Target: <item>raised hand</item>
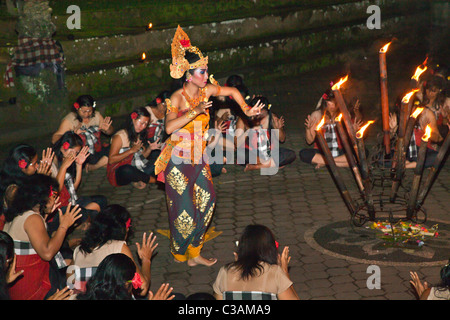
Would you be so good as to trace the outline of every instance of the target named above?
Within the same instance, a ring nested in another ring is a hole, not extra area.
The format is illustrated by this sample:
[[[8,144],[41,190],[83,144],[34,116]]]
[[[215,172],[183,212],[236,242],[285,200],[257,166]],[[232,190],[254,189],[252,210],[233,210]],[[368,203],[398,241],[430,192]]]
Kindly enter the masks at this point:
[[[158,245],[158,243],[155,243],[156,239],[156,236],[153,236],[153,232],[148,236],[150,237],[146,238],[146,233],[143,233],[142,242],[142,246],[138,243],[136,243],[137,248],[137,252],[141,260],[148,259],[150,261],[154,251]]]
[[[206,110],[212,107],[212,101],[208,101],[206,102],[200,102],[200,103],[194,110],[199,114],[206,113]]]
[[[252,108],[245,112],[247,116],[252,116],[259,115],[261,111],[261,109],[266,105],[260,102],[262,101],[258,100],[257,102]]]
[[[64,158],[62,162],[61,167],[61,168],[65,168],[65,169],[69,168],[76,159],[76,155],[75,152],[71,152],[65,157]]]
[[[288,266],[291,259],[291,257],[289,254],[289,247],[285,246],[283,250],[281,255],[279,255],[279,264],[285,273],[288,274]]]
[[[428,285],[427,282],[422,283],[417,273],[415,272],[410,272],[410,275],[412,280],[410,280],[411,285],[414,287],[419,298],[420,298],[426,289],[428,289]]]
[[[134,142],[130,149],[135,153],[142,149],[143,147],[143,143],[140,139],[139,137],[135,143]]]
[[[60,227],[66,228],[66,230],[75,223],[75,221],[82,217],[81,213],[80,215],[81,208],[77,205],[76,205],[72,207],[71,203],[69,203],[66,209],[66,211],[64,215],[61,210],[62,209],[58,209],[60,225]]]
[[[109,129],[112,123],[111,117],[106,117],[100,122],[99,127],[99,129],[104,132],[107,132]]]
[[[149,293],[149,300],[170,300],[174,299],[175,295],[170,296],[171,293],[173,289],[171,286],[169,289],[169,285],[168,283],[166,284],[162,284],[161,286],[156,293],[157,294],[153,294],[150,290]]]
[[[77,155],[75,160],[78,165],[82,165],[86,160],[89,156],[90,155],[89,151],[89,147],[88,146],[84,146]]]

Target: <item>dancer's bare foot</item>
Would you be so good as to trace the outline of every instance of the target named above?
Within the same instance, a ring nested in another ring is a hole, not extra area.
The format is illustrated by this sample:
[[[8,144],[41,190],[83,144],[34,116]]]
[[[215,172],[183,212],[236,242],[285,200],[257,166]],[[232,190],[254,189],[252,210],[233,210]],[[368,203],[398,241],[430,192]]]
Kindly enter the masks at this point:
[[[135,188],[140,189],[144,189],[147,185],[147,184],[141,181],[137,182],[132,182],[132,184]]]
[[[188,260],[187,263],[188,265],[192,267],[198,265],[212,266],[213,265],[218,261],[216,260],[218,259],[214,258],[207,259],[201,256],[197,256],[197,257]]]

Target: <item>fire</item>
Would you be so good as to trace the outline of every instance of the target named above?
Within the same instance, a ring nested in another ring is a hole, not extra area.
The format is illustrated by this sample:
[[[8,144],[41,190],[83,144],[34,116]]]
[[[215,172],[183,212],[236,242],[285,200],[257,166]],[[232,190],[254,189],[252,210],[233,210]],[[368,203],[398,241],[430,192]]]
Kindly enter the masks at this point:
[[[431,131],[432,133],[431,127],[428,125],[427,125],[425,130],[425,134],[422,136],[422,140],[426,142],[428,141],[431,136]]]
[[[367,124],[360,128],[360,130],[356,133],[356,137],[360,139],[363,137],[364,132],[370,124],[374,123],[376,121],[370,120]]]
[[[321,120],[317,126],[316,129],[316,131],[319,131],[324,124],[325,122],[325,116],[323,116]]]
[[[422,70],[421,66],[418,66],[416,69],[415,74],[410,78],[415,80],[418,81],[419,81],[419,78],[421,74],[427,70],[427,69],[426,65]]]
[[[153,25],[152,24],[151,22],[150,22],[147,27],[147,29],[151,29]]]
[[[335,121],[340,122],[343,116],[342,112],[341,114],[338,114],[340,115],[336,117],[335,120]]]
[[[403,103],[409,103],[409,101],[412,96],[415,92],[419,91],[419,89],[414,89],[414,90],[408,93],[403,97],[402,102]]]
[[[145,60],[146,58],[146,54],[144,53],[146,52],[142,53],[141,60]]]
[[[416,108],[416,109],[411,116],[412,117],[417,118],[423,110],[425,108],[421,107],[420,107]]]
[[[386,45],[381,48],[379,52],[382,53],[386,53],[388,49],[388,48],[392,42],[387,43]]]
[[[339,90],[341,85],[347,81],[348,77],[348,75],[345,77],[340,79],[339,82],[332,86],[332,90]]]

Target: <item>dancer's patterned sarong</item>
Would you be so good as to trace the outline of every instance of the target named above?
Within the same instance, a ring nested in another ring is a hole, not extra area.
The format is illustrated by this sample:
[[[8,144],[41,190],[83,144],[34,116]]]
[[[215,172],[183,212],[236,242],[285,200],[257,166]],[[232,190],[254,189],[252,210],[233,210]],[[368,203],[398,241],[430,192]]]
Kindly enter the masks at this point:
[[[169,161],[165,171],[165,184],[166,198],[169,216],[170,234],[170,249],[175,258],[180,261],[185,261],[196,257],[199,255],[204,242],[204,237],[211,220],[214,210],[216,197],[209,165],[205,163],[195,165],[182,163],[176,165],[173,160],[182,160],[175,157]]]

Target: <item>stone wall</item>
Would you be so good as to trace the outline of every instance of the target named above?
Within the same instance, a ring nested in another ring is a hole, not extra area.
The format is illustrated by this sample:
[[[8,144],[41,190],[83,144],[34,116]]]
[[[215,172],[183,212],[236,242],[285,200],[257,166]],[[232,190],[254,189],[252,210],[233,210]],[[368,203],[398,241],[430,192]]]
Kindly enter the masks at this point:
[[[72,101],[80,94],[89,93],[96,99],[101,112],[114,116],[119,116],[150,100],[161,90],[169,87],[170,44],[178,22],[191,38],[192,43],[198,47],[209,56],[209,70],[219,82],[232,73],[239,73],[245,76],[247,83],[251,84],[253,80],[269,79],[273,77],[298,75],[303,72],[341,63],[348,64],[354,59],[376,53],[376,49],[394,37],[398,39],[397,46],[406,46],[420,35],[426,34],[430,26],[430,3],[422,0],[339,1],[323,0],[306,2],[290,0],[276,1],[205,1],[190,1],[180,6],[171,1],[158,2],[152,5],[130,7],[121,11],[116,8],[91,10],[81,7],[81,30],[68,30],[65,24],[69,15],[62,11],[64,1],[59,2],[52,15],[58,31],[55,37],[63,47],[67,65],[66,80],[68,101]],[[5,25],[5,38],[0,49],[0,67],[3,71],[5,64],[15,42],[11,29],[14,21],[10,16],[0,19],[0,25]],[[16,106],[8,103],[8,98],[16,93],[12,90],[1,89],[0,94],[0,124],[6,127],[5,120],[21,116]],[[369,15],[366,11],[370,4],[378,4],[381,9],[381,30],[369,30],[365,24]],[[146,31],[145,26],[150,20],[153,24],[152,30]],[[139,61],[143,51],[149,57],[143,62]],[[39,132],[43,133],[55,128],[40,128]],[[58,120],[63,114],[54,114]]]

